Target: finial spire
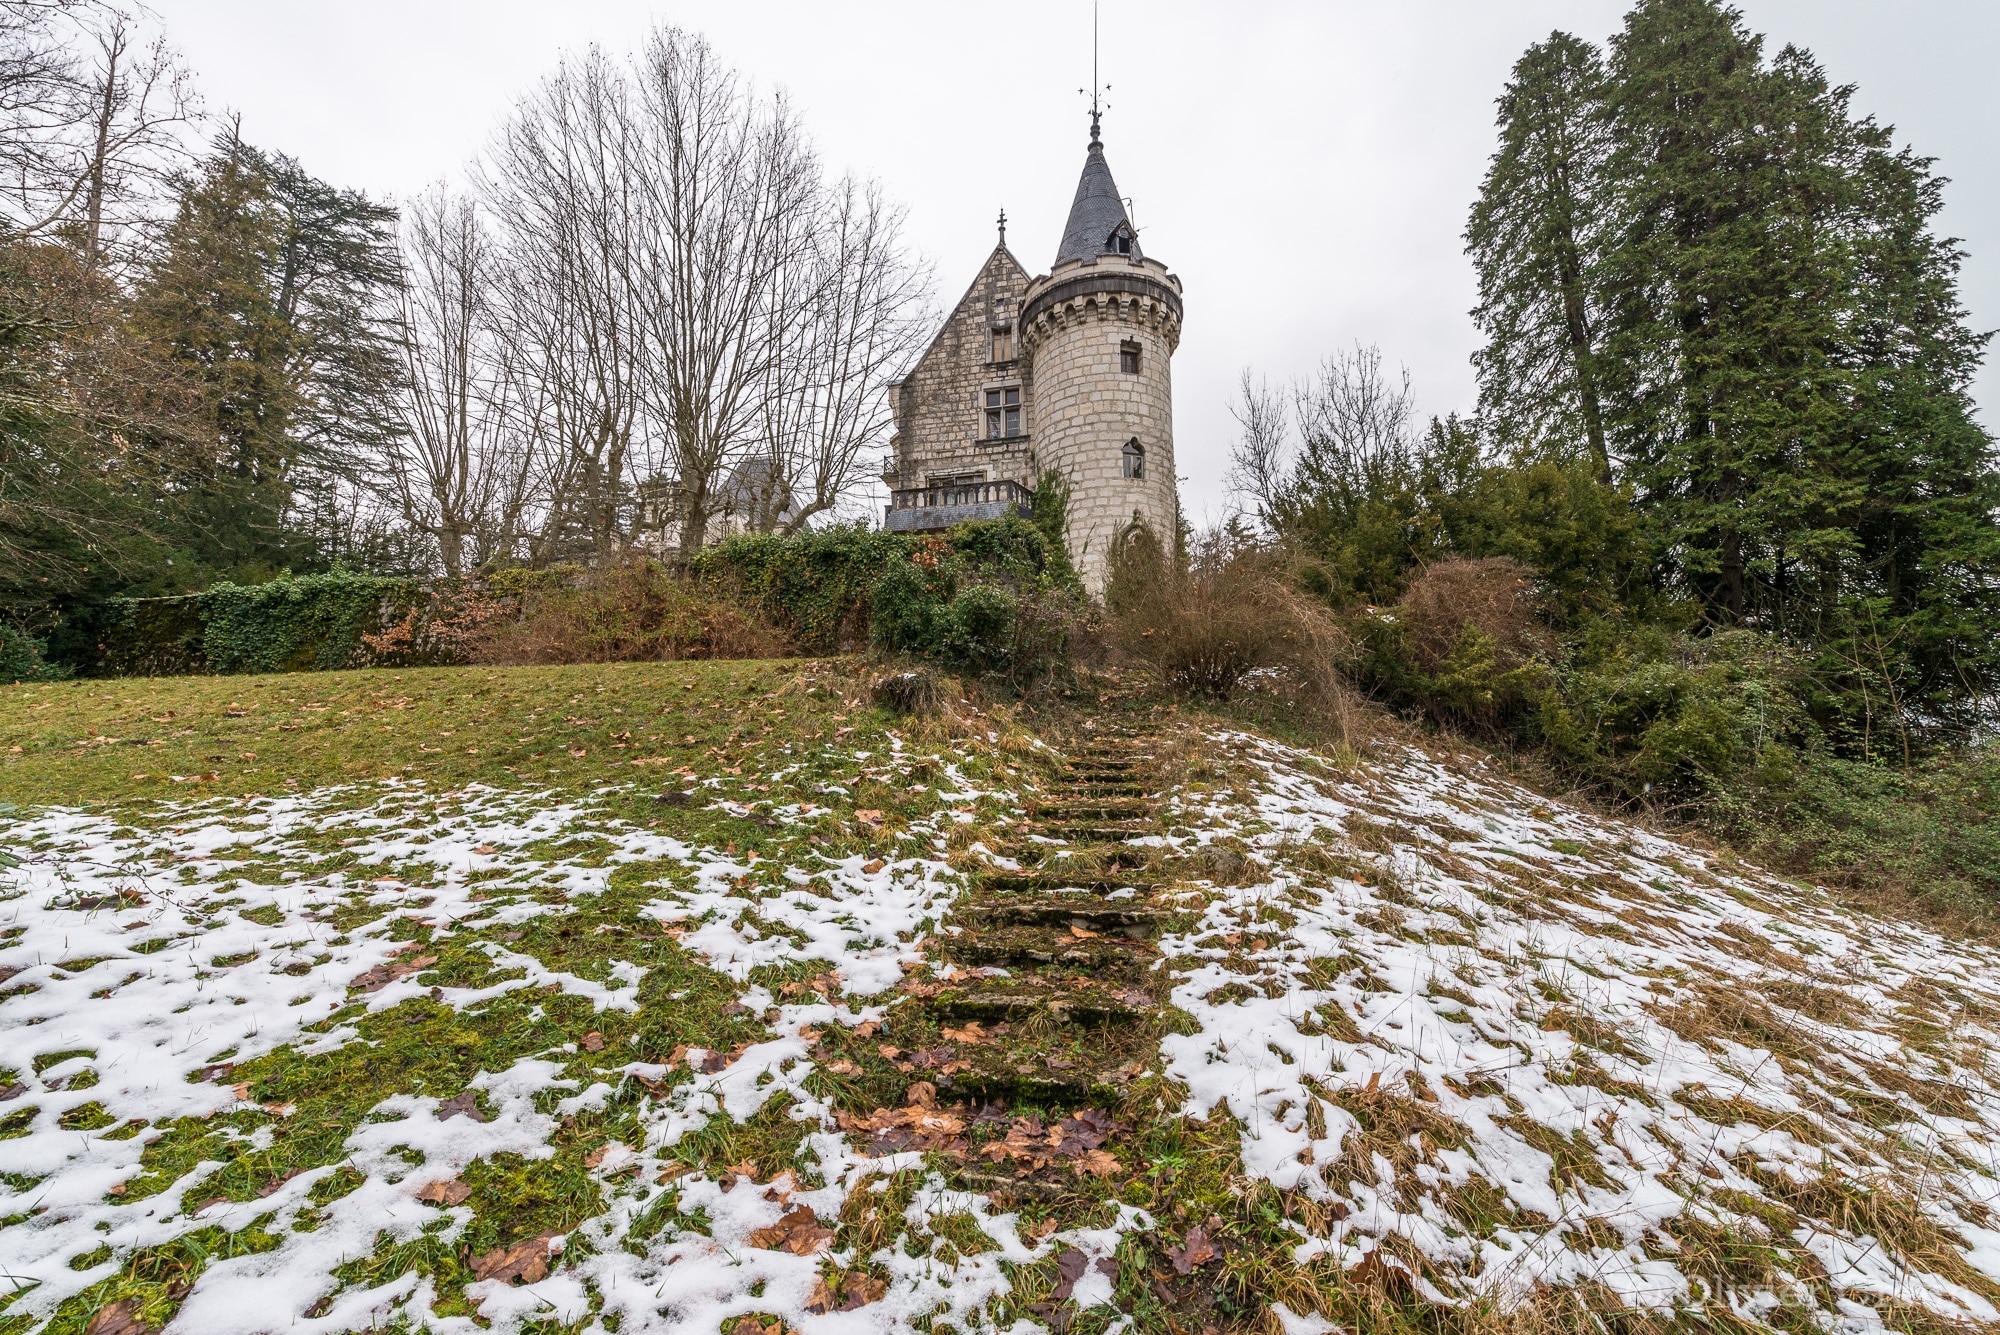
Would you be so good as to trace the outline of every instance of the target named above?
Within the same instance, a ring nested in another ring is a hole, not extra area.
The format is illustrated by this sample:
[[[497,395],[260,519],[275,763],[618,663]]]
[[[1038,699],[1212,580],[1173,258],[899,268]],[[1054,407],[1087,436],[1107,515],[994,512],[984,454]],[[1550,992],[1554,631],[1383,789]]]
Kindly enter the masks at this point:
[[[1007,219],[1003,205],[998,216],[998,238],[1000,246],[1005,247]]]
[[[1100,129],[1101,115],[1105,105],[1101,100],[1101,94],[1109,89],[1109,85],[1099,85],[1098,3],[1094,0],[1093,11],[1092,82],[1089,90],[1091,101],[1090,113],[1091,119],[1090,145],[1093,150],[1101,149]],[[1079,93],[1086,91],[1079,88]]]

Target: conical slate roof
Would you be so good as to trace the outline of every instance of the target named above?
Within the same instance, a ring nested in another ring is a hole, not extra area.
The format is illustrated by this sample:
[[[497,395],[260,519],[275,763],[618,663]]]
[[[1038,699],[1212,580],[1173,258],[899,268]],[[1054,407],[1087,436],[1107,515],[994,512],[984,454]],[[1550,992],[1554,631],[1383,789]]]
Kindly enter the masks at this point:
[[[1123,204],[1108,167],[1097,126],[1093,124],[1085,163],[1056,259],[1055,264],[1117,252],[1110,240],[1122,224],[1128,233],[1132,232]],[[1131,256],[1138,259],[1140,253],[1136,233],[1132,233]]]

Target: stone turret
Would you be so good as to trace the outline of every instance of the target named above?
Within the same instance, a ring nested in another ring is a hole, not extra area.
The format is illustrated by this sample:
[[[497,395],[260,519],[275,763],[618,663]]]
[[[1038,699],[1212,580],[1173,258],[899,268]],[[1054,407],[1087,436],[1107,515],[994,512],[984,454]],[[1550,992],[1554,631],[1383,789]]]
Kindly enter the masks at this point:
[[[1069,485],[1069,549],[1090,591],[1102,594],[1113,551],[1139,526],[1172,543],[1178,523],[1170,364],[1182,323],[1182,285],[1159,261],[1145,258],[1106,161],[1095,114],[1086,160],[1055,263],[1048,274],[1029,283],[1021,304],[1020,345],[1032,377],[1036,464],[1061,474]]]

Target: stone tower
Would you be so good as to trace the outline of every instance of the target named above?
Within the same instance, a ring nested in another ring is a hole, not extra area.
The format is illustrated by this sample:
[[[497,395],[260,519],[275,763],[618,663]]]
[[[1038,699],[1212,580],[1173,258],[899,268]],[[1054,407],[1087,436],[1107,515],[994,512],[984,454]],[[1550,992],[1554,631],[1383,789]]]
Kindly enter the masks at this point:
[[[938,531],[959,522],[1028,513],[1045,472],[1059,473],[1069,486],[1068,535],[1069,554],[1093,595],[1103,593],[1113,551],[1139,525],[1171,543],[1178,523],[1170,367],[1182,324],[1181,284],[1160,262],[1145,258],[1106,161],[1095,112],[1085,164],[1054,264],[1047,275],[1031,279],[1006,246],[1003,214],[1000,241],[913,371],[894,391],[896,433],[883,477],[892,493],[884,524],[894,532]]]
[[[1145,258],[1106,161],[1095,113],[1086,160],[1052,271],[1029,284],[1022,300],[1019,340],[1032,377],[1036,462],[1065,476],[1069,489],[1069,553],[1092,593],[1102,594],[1112,553],[1135,527],[1143,526],[1164,542],[1173,542],[1178,520],[1170,365],[1183,323],[1181,284],[1159,261]]]

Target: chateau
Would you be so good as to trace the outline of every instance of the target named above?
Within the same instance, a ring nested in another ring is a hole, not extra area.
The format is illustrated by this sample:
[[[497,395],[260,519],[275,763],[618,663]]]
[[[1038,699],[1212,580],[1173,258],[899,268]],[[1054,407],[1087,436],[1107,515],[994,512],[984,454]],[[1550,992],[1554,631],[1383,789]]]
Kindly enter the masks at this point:
[[[915,368],[894,390],[896,431],[885,479],[892,492],[886,527],[903,532],[936,531],[962,521],[1028,513],[1038,481],[1049,472],[1068,483],[1068,552],[1092,593],[1102,593],[1112,551],[1139,526],[1170,542],[1179,518],[1173,445],[1170,362],[1182,328],[1181,283],[1158,261],[1146,257],[1112,178],[1094,112],[1086,160],[1051,271],[1033,278],[1006,246],[1004,212],[998,244]]]

